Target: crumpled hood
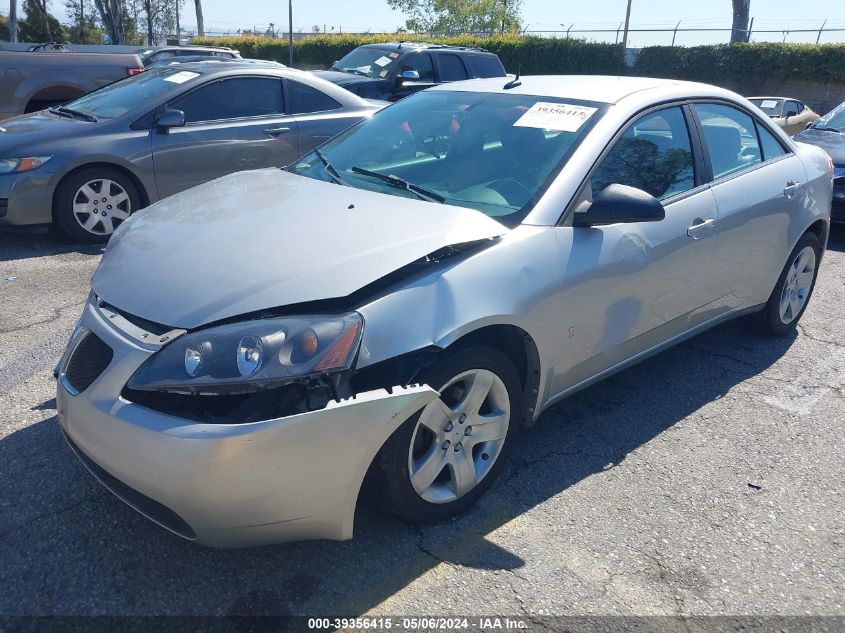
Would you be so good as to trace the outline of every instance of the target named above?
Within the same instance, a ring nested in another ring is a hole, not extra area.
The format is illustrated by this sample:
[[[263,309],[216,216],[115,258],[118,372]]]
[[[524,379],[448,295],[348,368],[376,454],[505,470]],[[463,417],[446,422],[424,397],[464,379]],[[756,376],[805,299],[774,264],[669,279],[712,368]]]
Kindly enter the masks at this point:
[[[809,128],[792,137],[796,141],[811,144],[820,147],[826,151],[837,165],[845,165],[845,134],[819,130]]]
[[[218,320],[259,310],[304,302],[343,297],[420,258],[446,246],[500,236],[509,229],[478,211],[372,192],[307,178],[273,168],[232,174],[173,196],[135,214],[114,234],[91,283],[97,296],[121,310],[160,324],[189,329]]]

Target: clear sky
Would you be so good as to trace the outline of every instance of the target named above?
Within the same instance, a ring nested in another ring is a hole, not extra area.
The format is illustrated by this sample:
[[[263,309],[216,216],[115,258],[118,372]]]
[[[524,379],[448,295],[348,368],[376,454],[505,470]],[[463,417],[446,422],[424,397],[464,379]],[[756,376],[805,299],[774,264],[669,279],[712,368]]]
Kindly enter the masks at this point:
[[[294,0],[294,30],[311,31],[313,25],[325,25],[329,30],[391,32],[404,22],[404,16],[388,9],[386,0]],[[523,0],[523,21],[530,31],[564,30],[574,23],[573,32],[578,29],[615,29],[624,18],[626,0],[592,0],[588,2],[560,0]],[[751,0],[751,13],[754,18],[754,30],[773,29],[779,33],[761,34],[751,39],[783,41],[783,29],[818,29],[826,18],[828,27],[845,29],[845,0]],[[731,0],[711,0],[707,2],[688,0],[633,0],[632,28],[672,28],[681,20],[681,27],[710,28],[730,28]],[[287,0],[203,0],[206,30],[216,32],[235,32],[239,29],[266,28],[270,22],[287,31]],[[728,40],[728,33],[678,33],[676,43],[690,45]],[[672,33],[634,33],[629,40],[632,46],[671,43]],[[185,0],[182,27],[189,30],[195,29],[194,0]],[[815,41],[816,34],[786,33],[786,42]],[[822,34],[822,42],[845,42],[845,30]],[[578,37],[614,41],[615,33],[578,33]],[[63,14],[63,0],[50,0],[51,8],[56,14]],[[7,13],[10,0],[0,0],[0,10]]]

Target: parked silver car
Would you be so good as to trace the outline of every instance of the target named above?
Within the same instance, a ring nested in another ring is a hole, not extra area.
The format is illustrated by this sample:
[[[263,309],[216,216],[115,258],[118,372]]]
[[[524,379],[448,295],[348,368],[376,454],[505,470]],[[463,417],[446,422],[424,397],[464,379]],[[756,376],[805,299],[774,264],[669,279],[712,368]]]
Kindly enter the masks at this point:
[[[136,210],[179,191],[234,171],[285,165],[356,122],[367,117],[380,107],[315,76],[270,62],[230,60],[168,66],[152,69],[105,87],[57,108],[1,122],[0,131],[0,226],[55,223],[79,242],[105,241],[117,226]]]
[[[517,432],[555,402],[620,369],[725,320],[745,315],[762,332],[783,336],[794,328],[809,301],[828,235],[832,167],[822,149],[795,143],[735,93],[704,85],[651,79],[571,76],[479,80],[436,87],[386,108],[286,168],[236,173],[172,197],[130,218],[114,235],[92,282],[92,293],[57,370],[59,423],[71,448],[105,486],[146,516],[183,537],[222,547],[307,538],[348,539],[362,485],[408,520],[436,522],[466,509],[491,485],[507,458]]]

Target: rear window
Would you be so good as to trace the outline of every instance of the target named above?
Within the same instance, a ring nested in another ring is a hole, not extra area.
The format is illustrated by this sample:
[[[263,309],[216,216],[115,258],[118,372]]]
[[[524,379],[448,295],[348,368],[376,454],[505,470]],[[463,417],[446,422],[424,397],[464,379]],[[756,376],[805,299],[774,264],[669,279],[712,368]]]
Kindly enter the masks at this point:
[[[495,55],[471,55],[467,60],[471,68],[472,77],[481,78],[498,77],[505,76],[505,70],[500,60]]]

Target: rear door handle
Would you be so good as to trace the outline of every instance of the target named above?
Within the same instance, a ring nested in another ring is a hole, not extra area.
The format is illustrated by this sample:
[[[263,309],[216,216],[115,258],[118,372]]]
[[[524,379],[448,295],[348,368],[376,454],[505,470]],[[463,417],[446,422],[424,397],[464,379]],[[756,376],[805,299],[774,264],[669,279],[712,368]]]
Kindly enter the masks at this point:
[[[788,198],[792,197],[798,190],[801,186],[802,183],[791,180],[788,180],[783,191],[784,195]]]
[[[274,127],[272,128],[268,128],[263,131],[266,134],[274,136],[286,133],[290,131],[290,127]]]
[[[688,228],[687,235],[692,238],[697,240],[707,236],[713,233],[715,229],[716,219],[714,218],[710,218],[706,220],[702,218],[697,218],[693,221],[693,225]]]

